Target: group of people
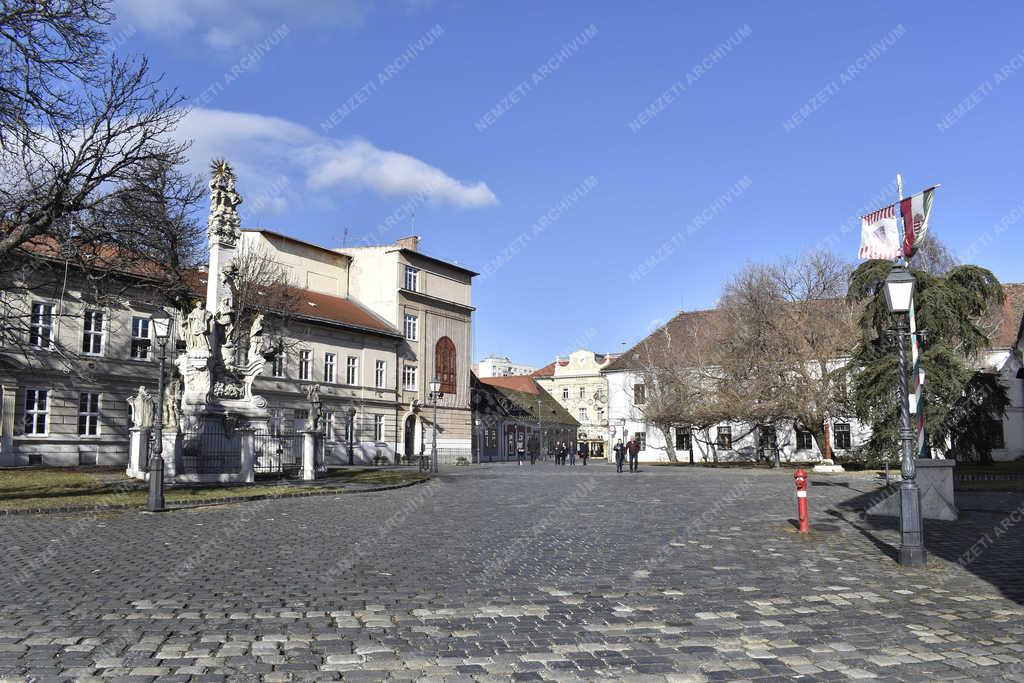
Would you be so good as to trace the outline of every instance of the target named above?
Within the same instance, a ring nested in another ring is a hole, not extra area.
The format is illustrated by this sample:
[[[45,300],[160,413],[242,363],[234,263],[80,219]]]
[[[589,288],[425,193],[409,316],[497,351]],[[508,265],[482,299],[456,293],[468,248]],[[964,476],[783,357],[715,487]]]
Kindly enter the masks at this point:
[[[613,449],[615,457],[616,467],[617,472],[622,473],[625,458],[628,454],[629,472],[639,472],[638,455],[641,449],[640,443],[635,436],[630,438],[626,444],[623,444],[621,438],[617,440],[616,444]]]
[[[585,467],[590,456],[588,445],[583,442],[577,443],[575,447],[571,447],[568,443],[563,441],[555,444],[553,451],[555,459],[555,464],[576,466],[577,456]],[[539,442],[536,441],[535,437],[531,437],[525,447],[521,444],[517,450],[517,458],[519,466],[523,464],[528,454],[530,464],[535,465],[540,453]]]

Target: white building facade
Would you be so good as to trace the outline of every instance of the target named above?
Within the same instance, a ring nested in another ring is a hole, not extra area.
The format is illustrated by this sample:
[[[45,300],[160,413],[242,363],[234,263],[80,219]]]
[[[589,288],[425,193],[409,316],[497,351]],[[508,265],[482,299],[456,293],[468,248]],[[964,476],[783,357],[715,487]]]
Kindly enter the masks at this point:
[[[523,376],[532,374],[538,369],[533,366],[513,363],[508,357],[491,355],[483,359],[475,364],[475,372],[480,379],[487,378],[509,376]]]

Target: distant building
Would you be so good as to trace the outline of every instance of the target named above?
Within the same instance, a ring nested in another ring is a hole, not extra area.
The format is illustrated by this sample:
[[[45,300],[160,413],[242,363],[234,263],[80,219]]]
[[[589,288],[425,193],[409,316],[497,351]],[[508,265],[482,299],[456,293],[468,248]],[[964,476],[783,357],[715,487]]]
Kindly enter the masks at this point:
[[[474,365],[474,371],[479,378],[501,377],[508,376],[522,376],[529,375],[535,371],[537,367],[520,364],[512,363],[508,357],[501,357],[492,355],[480,361]]]
[[[564,442],[570,448],[576,448],[576,436],[579,423],[529,376],[513,376],[490,378],[477,378],[474,374],[471,378],[473,385],[474,460],[480,462],[515,460],[519,450],[528,450],[532,441],[543,456],[552,456],[558,444]]]
[[[611,354],[600,354],[582,348],[571,353],[567,358],[559,359],[533,373],[532,378],[579,422],[578,440],[586,443],[591,454],[599,457],[607,454],[610,447],[608,423],[608,380],[601,372],[618,356]]]

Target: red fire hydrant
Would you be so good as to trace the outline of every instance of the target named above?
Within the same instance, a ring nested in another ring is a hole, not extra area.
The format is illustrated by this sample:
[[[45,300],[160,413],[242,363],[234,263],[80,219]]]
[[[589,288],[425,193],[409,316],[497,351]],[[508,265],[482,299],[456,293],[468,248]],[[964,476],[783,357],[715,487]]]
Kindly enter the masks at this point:
[[[796,471],[793,476],[795,480],[798,512],[799,528],[799,533],[807,533],[809,530],[809,526],[807,502],[807,472],[801,468]]]

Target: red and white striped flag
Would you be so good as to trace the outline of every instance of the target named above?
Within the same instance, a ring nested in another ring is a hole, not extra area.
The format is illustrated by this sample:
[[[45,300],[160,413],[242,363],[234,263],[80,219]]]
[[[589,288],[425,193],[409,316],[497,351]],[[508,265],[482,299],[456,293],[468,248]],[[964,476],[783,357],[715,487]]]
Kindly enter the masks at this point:
[[[895,259],[901,254],[901,250],[895,205],[891,205],[862,216],[862,228],[859,258],[864,259]]]

